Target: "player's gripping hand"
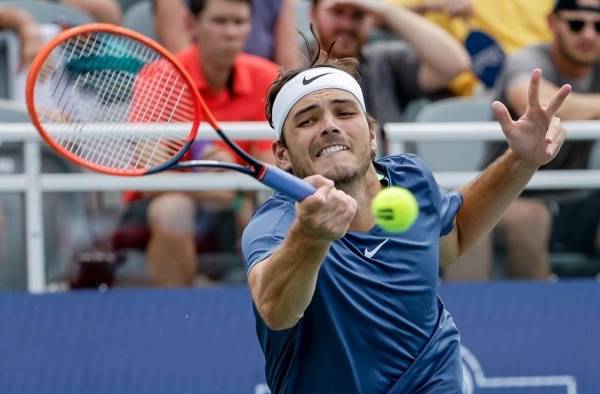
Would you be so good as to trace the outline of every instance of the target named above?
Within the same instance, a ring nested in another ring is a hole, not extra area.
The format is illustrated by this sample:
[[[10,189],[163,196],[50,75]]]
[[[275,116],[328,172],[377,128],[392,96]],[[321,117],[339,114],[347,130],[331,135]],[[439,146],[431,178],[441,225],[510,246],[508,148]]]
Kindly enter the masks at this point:
[[[303,179],[317,188],[315,193],[296,205],[297,211],[297,218],[300,228],[305,235],[318,240],[329,241],[335,240],[344,236],[348,229],[357,211],[357,204],[355,199],[344,192],[334,187],[334,182],[320,175],[314,175]]]

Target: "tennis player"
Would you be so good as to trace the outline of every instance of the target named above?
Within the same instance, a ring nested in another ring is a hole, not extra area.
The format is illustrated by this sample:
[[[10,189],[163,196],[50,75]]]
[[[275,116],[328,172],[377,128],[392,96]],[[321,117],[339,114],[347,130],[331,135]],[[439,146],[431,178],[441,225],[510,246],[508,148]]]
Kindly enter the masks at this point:
[[[273,393],[331,394],[374,393],[462,393],[459,333],[437,293],[438,266],[451,264],[494,225],[510,202],[520,193],[537,169],[555,156],[564,140],[564,132],[555,114],[569,93],[570,86],[564,85],[544,108],[539,101],[540,70],[533,71],[530,82],[528,107],[524,116],[516,122],[512,121],[505,106],[498,101],[492,104],[510,148],[473,182],[454,192],[442,190],[424,163],[412,154],[401,154],[374,161],[376,144],[374,123],[367,113],[362,93],[350,65],[337,60],[282,74],[268,94],[267,113],[277,135],[273,148],[278,166],[313,184],[319,190],[299,204],[277,193],[258,209],[243,235],[243,249],[256,316],[257,335],[266,359],[266,379]],[[409,188],[418,200],[420,211],[417,221],[406,233],[389,233],[376,226],[370,208],[372,197],[388,184]]]

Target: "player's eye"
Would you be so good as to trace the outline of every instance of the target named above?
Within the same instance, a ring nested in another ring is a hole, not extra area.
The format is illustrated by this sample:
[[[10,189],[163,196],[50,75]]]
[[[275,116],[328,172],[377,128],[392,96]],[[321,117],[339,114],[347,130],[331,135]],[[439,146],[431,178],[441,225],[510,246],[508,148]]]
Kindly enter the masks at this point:
[[[312,117],[301,121],[298,123],[298,127],[306,127],[311,125],[315,123],[316,122],[316,118]]]
[[[354,111],[347,110],[343,111],[340,111],[338,114],[339,117],[346,118],[354,116],[357,113]]]

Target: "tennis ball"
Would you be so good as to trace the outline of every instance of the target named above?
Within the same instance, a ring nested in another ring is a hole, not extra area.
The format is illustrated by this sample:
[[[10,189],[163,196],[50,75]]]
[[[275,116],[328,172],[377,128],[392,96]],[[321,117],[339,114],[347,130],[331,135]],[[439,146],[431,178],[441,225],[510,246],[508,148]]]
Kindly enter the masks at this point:
[[[387,187],[379,192],[372,201],[372,211],[378,225],[385,230],[389,232],[402,232],[410,228],[418,216],[419,210],[418,202],[414,196],[409,190],[399,187]]]

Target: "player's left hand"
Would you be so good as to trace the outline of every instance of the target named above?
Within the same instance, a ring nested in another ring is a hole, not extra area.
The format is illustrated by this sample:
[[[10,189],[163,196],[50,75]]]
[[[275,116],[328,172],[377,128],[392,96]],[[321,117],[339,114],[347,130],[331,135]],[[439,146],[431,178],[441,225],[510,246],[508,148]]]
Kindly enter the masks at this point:
[[[516,122],[512,120],[506,106],[496,100],[492,105],[493,110],[506,137],[510,149],[519,156],[527,163],[537,168],[551,161],[557,154],[565,138],[565,131],[560,125],[560,119],[555,115],[571,91],[571,85],[563,85],[551,100],[547,107],[543,107],[540,103],[539,92],[541,69],[535,69],[532,73],[529,87],[528,104],[525,114]]]

